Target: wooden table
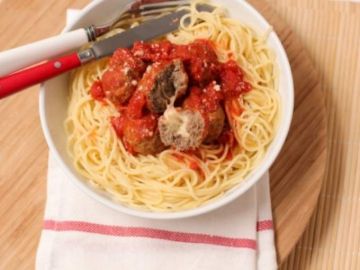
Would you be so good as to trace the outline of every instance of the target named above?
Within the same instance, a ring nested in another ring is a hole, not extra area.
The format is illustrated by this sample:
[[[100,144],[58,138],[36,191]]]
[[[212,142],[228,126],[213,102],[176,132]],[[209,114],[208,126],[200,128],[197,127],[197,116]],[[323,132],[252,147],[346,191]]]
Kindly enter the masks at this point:
[[[360,185],[360,154],[360,127],[359,118],[360,94],[360,4],[342,1],[310,0],[306,1],[288,0],[274,0],[270,3],[301,39],[308,50],[317,68],[320,72],[328,109],[329,150],[328,165],[325,182],[319,201],[318,207],[306,232],[294,251],[283,265],[283,269],[358,269],[360,265],[360,209],[359,205]],[[0,102],[0,114],[2,118],[0,124],[0,269],[33,269],[35,254],[40,234],[45,200],[45,186],[47,163],[47,147],[40,129],[38,110],[38,87],[29,90]],[[1,16],[0,20],[0,51],[37,40],[58,33],[64,26],[66,8],[82,8],[89,0],[42,1],[38,0],[1,0],[0,5]]]

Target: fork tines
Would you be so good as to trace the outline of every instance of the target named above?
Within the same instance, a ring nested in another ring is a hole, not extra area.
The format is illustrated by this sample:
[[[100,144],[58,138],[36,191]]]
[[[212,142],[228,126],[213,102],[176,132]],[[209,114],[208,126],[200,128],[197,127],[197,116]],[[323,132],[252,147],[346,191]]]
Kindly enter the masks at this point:
[[[168,1],[160,0],[142,0],[138,2],[137,2],[132,6],[130,10],[126,12],[119,18],[120,20],[127,19],[134,16],[135,15],[140,16],[144,16],[157,15],[171,11],[178,7],[189,6],[191,2],[191,0],[172,0]]]
[[[189,6],[192,0],[141,0],[136,2],[132,6],[128,11],[122,14],[114,25],[116,25],[122,21],[136,17],[141,16],[149,18],[150,17],[168,13],[174,10],[179,7]]]

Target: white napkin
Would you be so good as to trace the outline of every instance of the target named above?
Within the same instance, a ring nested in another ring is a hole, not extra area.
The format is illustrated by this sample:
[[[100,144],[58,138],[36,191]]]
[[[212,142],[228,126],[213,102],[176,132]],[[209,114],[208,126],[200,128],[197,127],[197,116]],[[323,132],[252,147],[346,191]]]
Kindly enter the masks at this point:
[[[230,204],[207,214],[192,218],[166,221],[142,219],[119,213],[90,198],[73,185],[59,167],[50,152],[49,159],[47,197],[44,225],[37,254],[36,269],[41,270],[93,269],[150,270],[188,270],[192,269],[207,270],[264,269],[268,270],[277,269],[276,256],[269,189],[269,177],[267,173],[251,190]],[[68,15],[68,21],[77,15],[73,9]]]

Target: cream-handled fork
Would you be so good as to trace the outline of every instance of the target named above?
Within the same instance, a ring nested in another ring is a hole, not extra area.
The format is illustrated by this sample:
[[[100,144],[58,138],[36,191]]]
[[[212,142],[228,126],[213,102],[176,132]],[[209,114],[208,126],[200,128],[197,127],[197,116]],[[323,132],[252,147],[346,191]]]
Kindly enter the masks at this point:
[[[124,9],[119,11],[115,14],[113,16],[106,25],[97,27],[92,25],[84,28],[61,34],[57,36],[46,39],[6,51],[0,53],[0,77],[5,76],[22,69],[57,56],[69,51],[76,49],[89,42],[94,41],[100,36],[106,33],[113,28],[113,26],[135,14],[142,16],[154,16],[170,9],[183,5],[189,4],[189,1],[175,0],[140,0],[136,1],[130,0],[126,0],[124,4]]]

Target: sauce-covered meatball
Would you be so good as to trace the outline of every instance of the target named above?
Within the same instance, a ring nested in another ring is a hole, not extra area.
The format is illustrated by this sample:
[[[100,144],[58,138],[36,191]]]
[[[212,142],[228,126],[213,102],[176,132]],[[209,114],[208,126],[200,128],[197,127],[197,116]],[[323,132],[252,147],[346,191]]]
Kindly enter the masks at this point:
[[[188,86],[188,77],[185,71],[181,60],[172,60],[174,61],[157,62],[147,68],[147,70],[139,84],[139,90],[144,92],[147,97],[147,106],[150,111],[156,113],[161,113],[165,111],[167,107],[170,103],[172,97],[176,98],[184,95]]]
[[[102,84],[103,90],[107,98],[111,101],[116,105],[122,105],[128,101],[136,89],[138,83],[145,69],[145,65],[143,61],[135,57],[131,53],[128,49],[118,49],[111,58],[109,62],[109,67],[107,71],[103,74],[102,79]]]
[[[174,108],[169,108],[159,119],[159,126],[160,136],[163,143],[167,146],[171,146],[180,151],[184,151],[198,148],[201,144],[204,138],[205,130],[205,120],[200,112],[188,109]]]
[[[176,47],[174,54],[178,57],[183,60],[187,69],[189,73],[189,76],[193,84],[202,87],[206,87],[211,81],[215,80],[218,76],[219,63],[214,49],[212,45],[209,41],[200,39],[188,45],[184,45]]]
[[[204,143],[211,143],[213,142],[219,137],[223,130],[225,122],[225,115],[224,111],[221,107],[217,107],[219,108],[215,111],[208,114],[208,115],[207,135],[204,141]]]
[[[181,108],[170,107],[165,111],[164,115],[159,118],[159,127],[161,140],[165,145],[173,147],[180,151],[184,151],[198,148],[203,143],[210,143],[216,140],[223,131],[225,120],[225,114],[221,106],[222,96],[220,86],[215,83],[217,82],[211,82],[206,88],[202,89],[195,87],[190,88],[189,96],[185,99]]]
[[[221,102],[223,99],[221,88],[216,82],[211,82],[206,88],[202,89],[194,87],[190,89],[190,94],[184,102],[182,106],[186,109],[190,109],[199,111],[205,120],[206,126],[206,132],[204,136],[204,143],[210,143],[216,140],[221,133],[224,127],[225,119],[225,114],[223,108],[222,110]]]
[[[126,150],[133,154],[141,154],[146,155],[151,154],[155,154],[163,150],[164,146],[160,139],[158,128],[158,119],[156,115],[152,113],[143,113],[146,102],[145,96],[140,92],[135,92],[135,93],[130,100],[126,110],[118,117],[114,117],[112,120],[112,124],[119,138],[121,138]]]
[[[149,115],[140,119],[128,119],[128,120],[124,129],[124,133],[123,140],[127,148],[131,152],[135,154],[141,154],[146,155],[151,154],[155,154],[162,151],[165,148],[160,138],[159,132],[157,128],[157,118],[152,115]]]
[[[199,39],[187,45],[178,45],[172,44],[168,41],[165,40],[151,43],[137,42],[132,49],[133,54],[145,61],[155,62],[168,61],[175,59],[181,59],[183,62],[193,85],[197,85],[201,87],[204,87],[213,80],[217,79],[219,72],[220,65],[213,45],[209,40]]]

